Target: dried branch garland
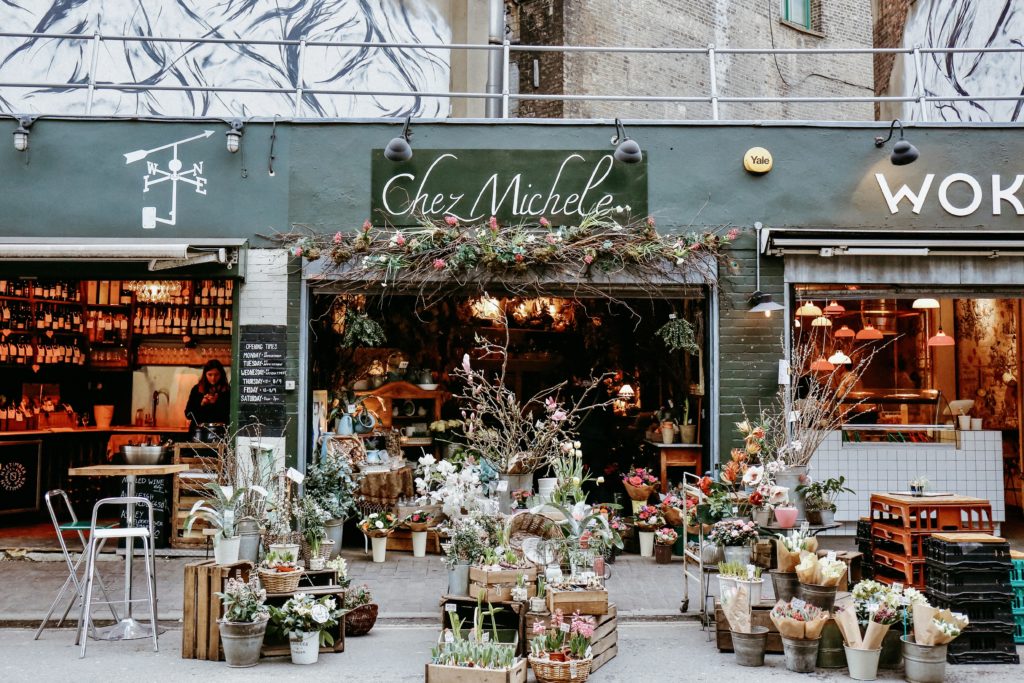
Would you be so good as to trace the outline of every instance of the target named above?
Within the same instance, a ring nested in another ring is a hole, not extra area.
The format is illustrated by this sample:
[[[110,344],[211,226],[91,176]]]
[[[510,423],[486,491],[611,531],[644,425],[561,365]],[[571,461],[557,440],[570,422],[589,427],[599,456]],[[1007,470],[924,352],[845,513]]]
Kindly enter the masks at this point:
[[[739,229],[677,235],[658,235],[653,217],[631,221],[627,207],[616,207],[588,213],[575,225],[554,228],[544,216],[538,222],[503,225],[493,216],[482,224],[466,225],[451,215],[439,222],[424,218],[419,226],[399,230],[375,228],[368,220],[353,234],[318,234],[307,228],[270,238],[293,253],[314,262],[324,259],[325,271],[356,287],[390,287],[402,291],[417,290],[425,300],[454,287],[501,285],[514,292],[527,288],[546,292],[545,278],[563,289],[566,281],[581,280],[583,288],[608,297],[593,281],[595,277],[627,276],[629,283],[654,293],[662,283],[686,281],[683,276],[695,274],[705,284],[714,284],[724,249],[740,235]]]

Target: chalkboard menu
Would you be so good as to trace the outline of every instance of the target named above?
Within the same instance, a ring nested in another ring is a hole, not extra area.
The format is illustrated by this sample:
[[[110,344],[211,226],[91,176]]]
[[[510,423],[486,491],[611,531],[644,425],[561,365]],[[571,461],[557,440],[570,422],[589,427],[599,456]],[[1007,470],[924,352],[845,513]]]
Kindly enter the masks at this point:
[[[0,442],[0,514],[6,514],[39,510],[40,502],[41,441],[37,440]]]
[[[281,436],[286,422],[285,387],[287,348],[287,326],[263,325],[246,325],[240,327],[239,365],[239,382],[240,420],[242,424],[262,423],[265,436]]]
[[[169,511],[172,486],[172,476],[157,476],[151,477],[137,476],[135,486],[135,495],[148,499],[152,503],[154,522],[154,547],[159,548],[167,547],[169,542]],[[148,525],[148,509],[143,505],[136,505],[134,511],[135,522],[134,526],[144,527]],[[126,508],[122,508],[121,515],[121,525],[126,527]],[[122,484],[121,495],[127,495],[126,484]],[[124,548],[124,542],[120,541],[119,546]]]

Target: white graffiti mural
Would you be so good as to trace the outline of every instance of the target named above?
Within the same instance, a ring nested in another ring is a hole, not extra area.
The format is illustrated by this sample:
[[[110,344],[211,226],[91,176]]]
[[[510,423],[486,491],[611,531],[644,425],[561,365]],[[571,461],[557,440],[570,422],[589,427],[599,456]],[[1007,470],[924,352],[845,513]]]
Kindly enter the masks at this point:
[[[301,77],[301,117],[447,116],[449,98],[422,96],[353,96],[343,91],[448,92],[450,79],[449,51],[436,49],[306,46],[301,59],[299,44],[278,45],[199,42],[195,39],[223,39],[450,44],[450,24],[439,8],[449,4],[438,0],[177,0],[0,0],[0,24],[6,32],[82,35],[82,39],[28,38],[0,38],[0,84],[0,110],[10,113],[85,114],[89,88],[68,89],[60,84],[144,84],[158,89],[144,91],[127,87],[97,88],[92,95],[91,114],[103,116],[292,116]],[[176,42],[102,40],[94,53],[93,34],[184,39]],[[316,93],[309,90],[333,90],[343,94]],[[223,92],[216,88],[239,88],[243,91]]]
[[[903,47],[1024,47],[1024,0],[919,0],[910,7],[904,34]],[[1024,52],[990,52],[986,53],[923,54],[921,84],[927,96],[1024,95]],[[952,122],[1021,121],[1024,105],[1019,101],[970,100],[951,102],[927,102],[925,119]],[[917,95],[917,83],[913,59],[903,58],[896,61],[904,86],[898,89],[908,95]],[[917,103],[903,103],[903,119],[922,120],[921,112]]]

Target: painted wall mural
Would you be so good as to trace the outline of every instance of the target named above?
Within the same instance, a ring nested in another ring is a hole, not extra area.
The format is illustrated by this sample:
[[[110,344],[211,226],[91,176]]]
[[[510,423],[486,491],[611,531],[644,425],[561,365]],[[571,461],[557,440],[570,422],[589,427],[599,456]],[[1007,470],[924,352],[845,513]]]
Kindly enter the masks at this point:
[[[1019,363],[1017,351],[1019,330],[1017,301],[1010,299],[981,299],[967,300],[959,299],[955,301],[957,353],[958,398],[973,399],[975,403],[971,411],[971,416],[983,418],[985,429],[1016,429],[1018,425],[1017,387]]]
[[[910,7],[904,32],[903,47],[1024,47],[1024,0],[919,0]],[[1024,95],[1024,53],[992,53],[925,54],[922,59],[922,83],[926,94],[935,96],[1006,95]],[[925,120],[960,122],[1001,122],[1022,120],[1023,102],[973,100],[969,101],[927,103]],[[913,58],[899,57],[894,68],[893,93],[913,95],[918,91]],[[903,119],[922,120],[921,111],[916,103],[902,103]]]
[[[433,0],[219,0],[1,0],[0,25],[5,31],[83,35],[82,39],[0,38],[0,83],[46,84],[29,88],[0,87],[0,110],[12,113],[85,114],[88,90],[63,88],[55,84],[89,82],[92,65],[92,35],[209,38],[262,40],[379,41],[442,44],[451,42],[450,22],[442,11],[450,3]],[[172,88],[184,86],[207,87],[280,88],[286,92],[192,92],[170,89],[144,92],[128,89],[96,89],[91,114],[103,116],[292,116],[299,71],[299,47],[272,45],[104,40],[100,45],[95,66],[96,82],[144,84]],[[306,46],[302,78],[304,89],[447,92],[450,79],[449,50]],[[443,117],[449,114],[448,97],[362,96],[303,93],[301,118],[405,116]]]

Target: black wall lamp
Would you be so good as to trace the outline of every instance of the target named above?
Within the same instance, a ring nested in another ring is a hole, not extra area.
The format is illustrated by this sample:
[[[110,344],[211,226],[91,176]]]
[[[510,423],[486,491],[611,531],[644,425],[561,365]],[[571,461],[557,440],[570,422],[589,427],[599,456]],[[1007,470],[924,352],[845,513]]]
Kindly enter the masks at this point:
[[[899,119],[895,119],[890,126],[889,136],[884,139],[880,136],[875,137],[875,147],[880,148],[893,137],[895,127],[899,125],[899,139],[893,146],[893,150],[889,159],[893,165],[900,166],[912,163],[918,159],[920,153],[918,149],[908,141],[904,139],[904,135],[902,123]]]
[[[760,312],[764,313],[765,317],[770,317],[773,311],[784,310],[784,306],[772,300],[772,294],[760,291],[760,273],[761,233],[762,225],[759,221],[755,223],[756,245],[756,289],[749,299],[751,305],[750,312],[756,313]]]
[[[226,134],[226,147],[227,151],[233,154],[238,152],[240,148],[240,141],[244,131],[244,125],[241,119],[234,119],[228,123],[230,127]]]
[[[37,117],[33,116],[18,115],[14,117],[18,122],[18,126],[13,133],[13,141],[14,147],[17,151],[22,152],[27,150],[29,146],[30,129]]]
[[[410,160],[413,155],[413,151],[409,141],[412,134],[410,130],[411,117],[407,116],[405,120],[401,135],[390,140],[384,150],[384,155],[386,159],[395,162],[401,162]]]
[[[616,132],[616,136],[612,139],[611,143],[617,145],[613,155],[614,159],[621,162],[630,164],[642,161],[643,155],[640,147],[638,143],[627,136],[623,125],[617,117],[615,120]]]

